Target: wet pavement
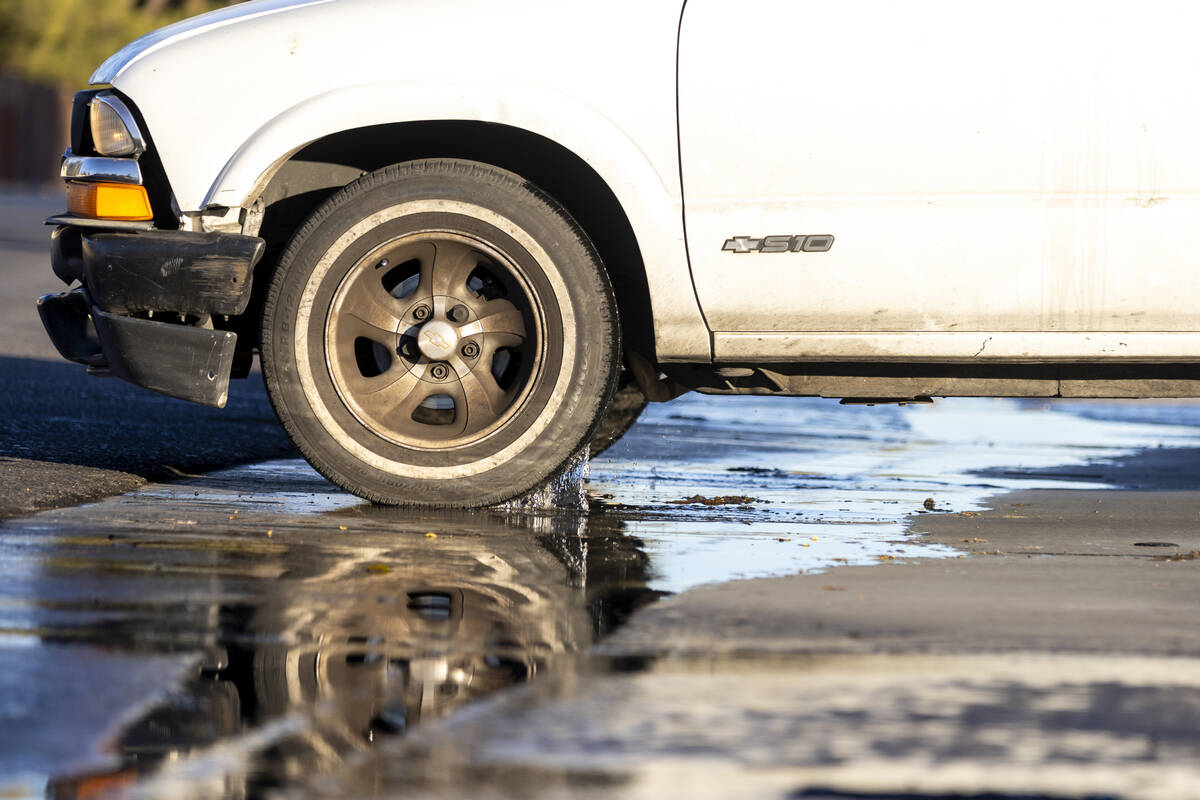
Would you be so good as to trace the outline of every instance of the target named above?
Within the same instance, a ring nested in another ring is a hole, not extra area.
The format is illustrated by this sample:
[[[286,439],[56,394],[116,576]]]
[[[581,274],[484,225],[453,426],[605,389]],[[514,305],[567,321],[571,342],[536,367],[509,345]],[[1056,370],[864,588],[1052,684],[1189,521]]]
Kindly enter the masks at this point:
[[[395,736],[502,688],[563,668],[634,608],[657,596],[645,586],[646,557],[617,525],[590,528],[584,516],[480,513],[422,515],[371,506],[334,490],[300,462],[281,462],[140,491],[88,507],[48,512],[3,527],[0,659],[21,667],[5,673],[14,691],[3,693],[0,774],[19,777],[17,787],[39,786],[47,775],[75,775],[51,784],[50,796],[75,796],[100,783],[119,785],[200,750],[183,796],[256,794],[294,775],[319,774],[377,739]]]
[[[1200,628],[1193,619],[1200,597],[1200,503],[1192,477],[1200,440],[1200,406],[1187,404],[1058,404],[955,400],[928,407],[839,407],[834,401],[688,397],[651,409],[627,437],[590,465],[587,512],[512,508],[453,513],[375,508],[336,490],[298,460],[273,461],[147,487],[96,503],[7,520],[0,536],[0,796],[99,797],[359,796],[1200,797]]]

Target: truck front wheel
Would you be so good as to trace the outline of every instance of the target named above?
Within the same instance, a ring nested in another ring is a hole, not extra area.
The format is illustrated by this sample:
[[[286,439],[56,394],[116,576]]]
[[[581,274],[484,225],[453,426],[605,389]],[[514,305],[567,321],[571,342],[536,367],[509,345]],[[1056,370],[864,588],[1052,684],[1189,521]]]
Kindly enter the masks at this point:
[[[613,392],[619,354],[615,304],[604,268],[586,235],[558,203],[514,174],[482,164],[455,160],[423,160],[392,166],[365,176],[336,193],[303,224],[279,259],[262,315],[262,363],[269,396],[283,425],[312,466],[339,486],[375,502],[427,506],[482,506],[517,497],[555,475],[589,440]]]

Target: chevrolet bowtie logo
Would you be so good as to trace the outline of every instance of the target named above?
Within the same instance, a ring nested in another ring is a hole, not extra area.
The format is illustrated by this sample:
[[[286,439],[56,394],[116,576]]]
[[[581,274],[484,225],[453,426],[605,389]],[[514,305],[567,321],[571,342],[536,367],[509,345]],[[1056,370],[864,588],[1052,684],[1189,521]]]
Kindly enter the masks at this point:
[[[435,347],[442,349],[446,349],[449,347],[449,343],[442,335],[435,331],[430,330],[423,333],[425,340]]]
[[[762,240],[744,236],[739,236],[728,239],[721,250],[726,251],[730,251],[738,253],[747,253],[757,251],[761,246]]]

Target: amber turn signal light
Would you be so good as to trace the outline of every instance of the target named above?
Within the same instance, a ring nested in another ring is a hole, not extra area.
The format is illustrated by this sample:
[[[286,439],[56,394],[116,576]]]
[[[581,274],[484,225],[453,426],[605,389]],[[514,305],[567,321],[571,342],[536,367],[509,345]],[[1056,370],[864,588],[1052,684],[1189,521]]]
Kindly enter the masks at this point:
[[[152,220],[153,216],[145,187],[137,185],[113,183],[93,183],[67,182],[67,207],[70,214],[89,218],[128,221]]]

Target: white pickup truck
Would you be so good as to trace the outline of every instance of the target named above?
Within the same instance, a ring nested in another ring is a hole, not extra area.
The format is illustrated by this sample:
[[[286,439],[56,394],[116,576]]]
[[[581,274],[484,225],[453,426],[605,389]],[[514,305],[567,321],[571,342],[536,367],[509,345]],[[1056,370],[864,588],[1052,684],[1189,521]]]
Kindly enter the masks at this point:
[[[592,438],[621,379],[628,413],[686,390],[899,401],[958,395],[1107,397],[1200,396],[1200,113],[1189,86],[1200,73],[1200,5],[1154,0],[1026,0],[987,4],[947,0],[606,0],[253,0],[152,32],[111,56],[76,97],[70,149],[63,158],[69,211],[53,219],[52,267],[74,289],[39,300],[44,324],[65,357],[161,392],[219,406],[257,353],[278,417],[313,466],[337,484],[376,502],[454,506],[491,504],[525,493],[569,462]]]

